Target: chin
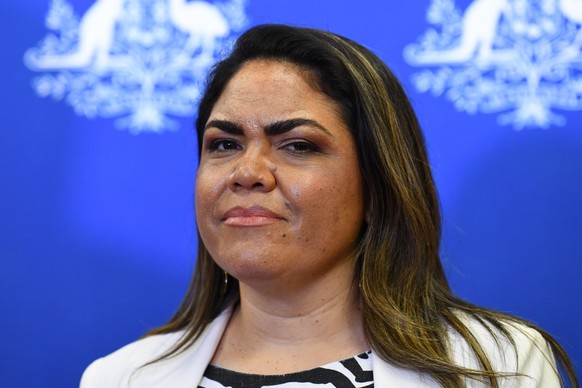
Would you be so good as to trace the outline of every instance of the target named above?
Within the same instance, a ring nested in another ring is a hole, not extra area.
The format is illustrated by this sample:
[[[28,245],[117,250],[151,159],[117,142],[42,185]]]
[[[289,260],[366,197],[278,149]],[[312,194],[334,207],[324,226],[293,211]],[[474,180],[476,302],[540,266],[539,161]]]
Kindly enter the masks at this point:
[[[270,253],[239,250],[235,253],[231,254],[223,254],[211,257],[220,257],[220,260],[215,260],[221,267],[231,275],[240,280],[248,278],[259,278],[270,279],[274,276],[278,276],[282,272],[280,256],[275,253]]]
[[[232,272],[228,272],[241,283],[258,286],[261,284],[269,283],[273,281],[276,281],[280,283],[280,281],[285,271],[279,269],[271,268],[267,268],[264,266],[256,266],[248,265],[248,266],[236,268]]]

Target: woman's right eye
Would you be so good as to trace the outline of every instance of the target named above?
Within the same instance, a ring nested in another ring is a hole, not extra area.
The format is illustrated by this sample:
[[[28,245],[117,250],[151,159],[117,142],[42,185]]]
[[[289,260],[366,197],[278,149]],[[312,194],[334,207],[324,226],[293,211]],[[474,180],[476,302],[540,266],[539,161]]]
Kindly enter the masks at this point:
[[[224,152],[234,150],[238,150],[242,147],[235,141],[231,139],[219,139],[212,141],[208,144],[207,149],[211,152]]]

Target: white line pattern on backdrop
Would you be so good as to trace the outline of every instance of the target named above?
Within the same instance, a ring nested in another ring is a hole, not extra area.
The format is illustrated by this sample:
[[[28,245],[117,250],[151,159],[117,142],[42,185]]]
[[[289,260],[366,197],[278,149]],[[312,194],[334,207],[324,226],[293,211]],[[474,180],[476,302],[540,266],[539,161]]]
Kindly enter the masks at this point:
[[[502,125],[511,125],[516,129],[531,127],[544,128],[566,124],[565,117],[556,113],[556,110],[573,111],[582,109],[582,0],[473,0],[463,13],[456,7],[454,0],[432,0],[427,13],[427,21],[432,25],[417,41],[405,47],[404,58],[410,65],[427,68],[413,75],[412,82],[417,91],[431,93],[436,96],[444,96],[453,103],[457,110],[469,113],[499,113],[498,122]]]
[[[80,116],[90,117],[116,118],[116,126],[134,133],[163,131],[177,128],[176,122],[167,116],[194,116],[195,103],[200,93],[201,81],[221,50],[233,43],[236,36],[248,23],[244,8],[247,0],[233,0],[220,2],[175,0],[96,0],[80,18],[76,15],[71,4],[65,0],[52,0],[45,22],[50,31],[38,45],[24,52],[24,62],[28,68],[42,74],[34,78],[32,83],[37,95],[67,101]]]

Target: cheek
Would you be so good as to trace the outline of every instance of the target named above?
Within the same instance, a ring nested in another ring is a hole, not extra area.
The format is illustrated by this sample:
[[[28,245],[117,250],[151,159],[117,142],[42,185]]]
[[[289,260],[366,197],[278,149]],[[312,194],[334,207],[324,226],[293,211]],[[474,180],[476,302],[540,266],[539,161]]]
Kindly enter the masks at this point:
[[[202,206],[205,202],[204,199],[206,196],[205,189],[206,189],[204,180],[201,178],[200,174],[198,174],[195,181],[195,188],[194,192],[195,198],[195,206],[196,214],[198,217],[198,213],[202,211]]]
[[[208,173],[204,170],[199,170],[199,171],[196,177],[195,186],[195,206],[197,221],[199,224],[206,221],[204,216],[209,216],[212,212],[212,208],[221,192],[220,188],[222,183],[221,182],[220,175]]]
[[[337,229],[341,229],[345,227],[348,231],[353,228],[358,229],[363,218],[364,210],[363,198],[364,194],[359,176],[359,170],[351,168],[348,165],[333,177],[330,177],[328,189],[323,200],[327,201],[329,205],[326,210],[329,212],[329,216]]]
[[[212,173],[209,169],[204,169],[200,168],[196,176],[195,186],[196,188],[196,194],[200,193],[201,194],[206,195],[210,194],[215,191],[217,186],[220,182],[220,179],[217,179],[220,175],[216,173]]]
[[[291,207],[300,207],[304,217],[307,235],[322,232],[326,230],[338,229],[345,225],[357,223],[363,212],[361,190],[355,182],[345,176],[335,175],[326,175],[307,183],[305,181],[303,185],[289,188]]]
[[[218,196],[225,188],[227,178],[232,172],[225,167],[207,166],[203,164],[198,169],[195,182],[195,193],[204,199],[206,197],[212,198]]]

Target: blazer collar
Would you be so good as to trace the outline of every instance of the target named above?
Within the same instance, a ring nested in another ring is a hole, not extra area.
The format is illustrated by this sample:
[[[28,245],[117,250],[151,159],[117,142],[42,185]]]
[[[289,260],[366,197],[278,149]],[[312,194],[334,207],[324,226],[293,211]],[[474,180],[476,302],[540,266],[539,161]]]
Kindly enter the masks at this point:
[[[207,366],[210,362],[218,346],[231,315],[231,309],[229,308],[223,312],[212,322],[207,327],[197,340],[191,346],[181,353],[175,356],[153,364],[141,370],[137,373],[132,381],[132,386],[139,387],[157,387],[190,388],[197,385],[201,381]]]
[[[212,322],[208,326],[195,343],[183,352],[174,357],[151,365],[139,371],[132,382],[137,387],[155,387],[164,386],[176,388],[190,388],[199,383],[218,346],[233,310],[229,308],[223,312]],[[372,351],[372,359],[374,382],[375,387],[392,386],[402,388],[415,388],[421,386],[433,386],[434,382],[417,372],[407,369],[394,366],[381,359],[376,353]]]

